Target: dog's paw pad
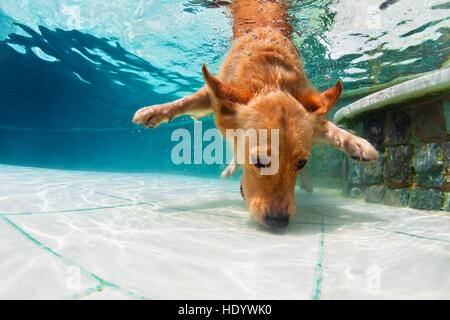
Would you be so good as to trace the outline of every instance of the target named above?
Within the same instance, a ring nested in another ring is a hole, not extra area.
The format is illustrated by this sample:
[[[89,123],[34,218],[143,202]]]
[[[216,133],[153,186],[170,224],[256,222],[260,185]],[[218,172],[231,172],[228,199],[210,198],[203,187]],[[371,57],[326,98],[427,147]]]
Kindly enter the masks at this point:
[[[162,105],[146,107],[137,111],[134,116],[132,122],[146,127],[147,128],[155,128],[163,122],[168,121],[169,123],[172,118],[169,114],[168,109]]]
[[[379,157],[378,153],[374,147],[366,140],[355,136],[351,136],[353,137],[346,143],[346,150],[350,157],[352,159],[357,161],[368,162],[376,161]]]

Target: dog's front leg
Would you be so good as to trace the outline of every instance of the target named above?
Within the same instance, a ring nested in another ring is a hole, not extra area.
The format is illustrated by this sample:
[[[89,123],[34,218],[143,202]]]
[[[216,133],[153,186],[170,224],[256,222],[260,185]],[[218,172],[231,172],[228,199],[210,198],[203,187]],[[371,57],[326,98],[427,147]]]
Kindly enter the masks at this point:
[[[191,115],[191,117],[196,118],[207,115],[212,112],[211,105],[211,101],[206,88],[206,86],[193,94],[169,103],[141,108],[135,114],[132,121],[137,124],[144,126],[147,128],[155,128],[163,122],[169,122],[174,118],[183,115]]]
[[[323,120],[320,124],[315,133],[314,138],[314,143],[327,143],[334,147],[344,151],[354,160],[363,161],[374,161],[378,159],[378,153],[372,145],[366,140],[356,136],[345,130],[338,127],[329,121]]]

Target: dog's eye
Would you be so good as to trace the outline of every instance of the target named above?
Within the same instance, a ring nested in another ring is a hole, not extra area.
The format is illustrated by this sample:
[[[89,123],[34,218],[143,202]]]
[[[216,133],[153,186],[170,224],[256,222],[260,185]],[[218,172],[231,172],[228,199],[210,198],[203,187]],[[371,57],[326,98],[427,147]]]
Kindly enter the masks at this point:
[[[265,164],[261,163],[259,159],[257,159],[257,161],[254,165],[258,168],[263,168],[267,167],[267,164]]]
[[[258,168],[263,168],[268,167],[269,163],[266,164],[262,163],[259,157],[252,157],[252,161],[254,165]]]
[[[307,163],[307,160],[299,160],[296,165],[295,168],[296,171],[303,169]]]

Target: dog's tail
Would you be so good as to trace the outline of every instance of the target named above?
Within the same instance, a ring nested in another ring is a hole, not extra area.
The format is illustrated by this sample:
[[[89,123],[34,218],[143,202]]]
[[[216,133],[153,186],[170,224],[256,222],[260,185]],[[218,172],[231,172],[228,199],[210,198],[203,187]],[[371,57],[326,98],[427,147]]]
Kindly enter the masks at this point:
[[[259,27],[271,27],[275,29],[279,29],[284,35],[289,37],[292,32],[292,28],[288,22],[289,15],[288,17],[287,11],[291,5],[291,1],[283,0],[276,1],[270,0],[233,0],[229,6],[232,15],[233,23],[233,38],[235,39],[253,31],[253,29]]]

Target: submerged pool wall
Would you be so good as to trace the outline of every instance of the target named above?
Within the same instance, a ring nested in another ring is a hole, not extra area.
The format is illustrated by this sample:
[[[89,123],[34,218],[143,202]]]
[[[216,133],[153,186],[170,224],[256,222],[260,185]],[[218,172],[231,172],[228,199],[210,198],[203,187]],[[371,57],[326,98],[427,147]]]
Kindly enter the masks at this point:
[[[326,146],[315,147],[312,154],[312,171],[317,181],[329,179],[335,186],[341,186],[345,195],[372,203],[381,203],[387,205],[429,210],[450,210],[450,69],[445,69],[378,92],[352,103],[338,111],[334,118],[336,123],[370,141],[379,152],[380,157],[377,163],[365,164],[352,160],[343,153]]]

